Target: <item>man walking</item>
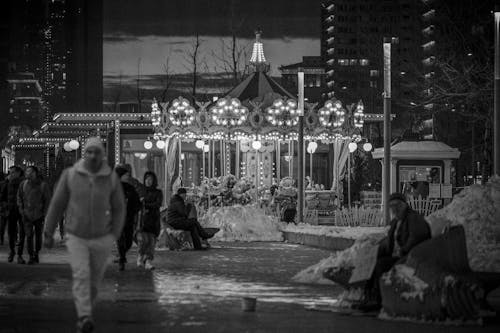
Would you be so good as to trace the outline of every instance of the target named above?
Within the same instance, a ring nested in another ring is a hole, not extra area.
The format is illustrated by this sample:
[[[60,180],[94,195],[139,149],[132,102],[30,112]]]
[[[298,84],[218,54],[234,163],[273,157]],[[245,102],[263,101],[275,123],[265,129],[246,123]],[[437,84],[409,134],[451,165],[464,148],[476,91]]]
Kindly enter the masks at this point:
[[[24,264],[26,263],[22,256],[24,247],[25,237],[24,228],[18,206],[17,205],[17,194],[20,184],[23,179],[23,170],[17,166],[12,166],[9,170],[9,175],[7,181],[2,190],[2,202],[6,203],[6,212],[8,228],[8,233],[10,252],[8,258],[8,262],[13,262],[16,252],[16,242],[17,244],[17,253],[18,257],[17,260],[18,264]]]
[[[39,174],[39,170],[34,166],[29,166],[26,170],[26,178],[19,187],[17,197],[17,201],[24,227],[28,252],[30,256],[28,264],[32,264],[39,263],[39,253],[42,243],[42,236],[44,219],[50,202],[50,192],[48,184],[41,180]],[[35,240],[35,248],[33,243]]]
[[[104,160],[105,152],[104,146],[99,138],[89,138],[84,149],[84,157],[73,166],[63,172],[56,188],[46,216],[45,245],[50,248],[54,243],[53,237],[56,226],[66,211],[66,220],[67,244],[73,276],[73,294],[78,316],[77,328],[79,332],[93,332],[94,324],[92,317],[92,309],[96,302],[98,291],[98,287],[103,277],[113,245],[120,235],[123,227],[125,215],[125,202],[122,187],[117,176]]]

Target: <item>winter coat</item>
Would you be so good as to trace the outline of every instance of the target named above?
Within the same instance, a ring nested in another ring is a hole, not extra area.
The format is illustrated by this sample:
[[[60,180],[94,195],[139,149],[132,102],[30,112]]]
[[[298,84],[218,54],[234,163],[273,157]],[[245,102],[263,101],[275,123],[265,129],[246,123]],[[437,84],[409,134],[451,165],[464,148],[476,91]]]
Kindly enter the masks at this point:
[[[19,209],[17,203],[17,196],[18,190],[20,185],[23,180],[24,179],[19,177],[13,179],[7,180],[3,187],[2,191],[1,200],[5,205],[6,210],[8,215],[13,212],[17,213]]]
[[[135,218],[137,214],[141,208],[141,204],[139,196],[137,192],[131,184],[124,182],[121,183],[122,186],[126,204],[126,213],[125,224],[124,229],[134,229]]]
[[[401,249],[402,256],[406,256],[412,248],[431,237],[429,226],[422,215],[419,214],[412,209],[408,207],[400,225],[399,230],[396,236],[396,240]],[[387,244],[387,255],[392,255],[394,248],[394,241],[398,219],[394,219],[391,223],[391,226],[388,233]]]
[[[171,199],[167,211],[167,223],[174,226],[178,223],[184,222],[188,217],[188,210],[182,197],[176,194]]]
[[[141,226],[141,231],[156,234],[154,235],[159,236],[161,228],[160,217],[160,209],[162,205],[163,195],[161,191],[155,187],[145,187],[144,191],[143,204],[143,208]]]
[[[34,181],[27,179],[20,184],[17,195],[17,205],[22,216],[29,221],[35,221],[45,216],[47,212],[50,201],[50,190],[48,184],[38,179]]]
[[[117,240],[121,234],[126,214],[126,209],[122,186],[115,172],[104,162],[98,173],[92,174],[84,167],[84,161],[80,160],[72,167],[64,171],[59,180],[46,216],[46,233],[52,234],[66,211],[66,223],[65,227],[68,233],[81,238],[88,239],[100,238],[111,233]]]

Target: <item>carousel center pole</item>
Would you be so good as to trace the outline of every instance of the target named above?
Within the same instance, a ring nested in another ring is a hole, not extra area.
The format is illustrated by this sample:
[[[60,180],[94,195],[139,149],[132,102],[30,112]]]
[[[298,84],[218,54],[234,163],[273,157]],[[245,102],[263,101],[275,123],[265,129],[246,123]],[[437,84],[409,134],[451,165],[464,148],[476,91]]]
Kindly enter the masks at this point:
[[[304,73],[301,67],[298,72],[298,111],[299,115],[298,152],[298,216],[297,220],[299,223],[303,223],[304,189],[304,124]]]

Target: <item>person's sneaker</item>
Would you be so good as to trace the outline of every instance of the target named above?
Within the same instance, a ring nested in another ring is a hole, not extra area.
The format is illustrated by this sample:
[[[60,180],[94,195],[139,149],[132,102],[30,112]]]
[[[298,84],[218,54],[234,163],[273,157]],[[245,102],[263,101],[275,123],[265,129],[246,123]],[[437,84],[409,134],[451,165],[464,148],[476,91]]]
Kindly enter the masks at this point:
[[[36,263],[36,260],[34,256],[30,256],[28,263],[28,265],[32,265]]]
[[[15,254],[14,253],[10,253],[8,257],[8,261],[9,263],[13,262]]]
[[[137,259],[137,267],[144,267],[144,262],[141,256],[138,256]]]
[[[22,256],[18,256],[17,261],[18,264],[26,264],[26,262],[23,258]]]
[[[92,319],[88,316],[86,316],[79,318],[79,320],[77,322],[77,332],[80,333],[90,333],[94,331],[94,323]]]
[[[155,268],[152,264],[150,260],[146,260],[145,265],[145,269],[148,270],[154,270]]]

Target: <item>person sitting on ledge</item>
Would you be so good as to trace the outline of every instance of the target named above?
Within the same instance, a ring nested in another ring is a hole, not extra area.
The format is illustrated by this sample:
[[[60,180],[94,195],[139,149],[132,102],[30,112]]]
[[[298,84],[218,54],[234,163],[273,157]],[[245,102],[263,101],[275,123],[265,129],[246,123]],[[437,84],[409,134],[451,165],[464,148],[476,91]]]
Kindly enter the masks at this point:
[[[185,188],[179,188],[176,194],[171,199],[167,211],[167,223],[174,229],[188,231],[190,232],[195,250],[203,250],[200,238],[204,240],[212,238],[215,233],[207,232],[200,224],[196,218],[191,218],[189,217],[191,209],[190,205],[186,205],[185,202],[187,192]]]
[[[382,275],[393,267],[398,262],[405,258],[413,248],[431,237],[430,227],[422,215],[412,209],[408,204],[404,195],[400,193],[392,193],[389,199],[389,207],[392,220],[390,226],[387,236],[381,244],[379,248],[377,262],[372,275],[366,286],[367,299],[370,300],[363,305],[367,307],[375,307],[379,308],[381,304],[381,299],[379,285],[379,280]]]

